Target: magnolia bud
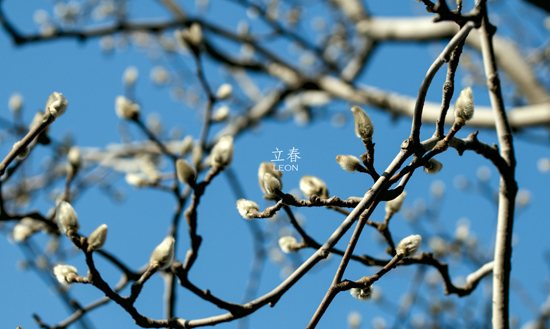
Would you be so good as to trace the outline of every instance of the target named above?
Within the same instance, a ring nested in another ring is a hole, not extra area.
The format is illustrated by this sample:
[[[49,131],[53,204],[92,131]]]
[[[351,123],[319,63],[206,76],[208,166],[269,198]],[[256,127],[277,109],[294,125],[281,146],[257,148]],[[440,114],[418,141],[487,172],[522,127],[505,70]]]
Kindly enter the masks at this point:
[[[363,289],[359,288],[352,288],[350,289],[350,293],[352,296],[360,301],[367,301],[371,299],[372,294],[373,290],[372,285],[368,287]]]
[[[362,168],[364,172],[364,170],[360,161],[357,157],[350,155],[337,155],[336,160],[341,167],[345,170],[349,172],[361,171]]]
[[[15,242],[22,242],[28,239],[34,232],[32,228],[28,225],[24,223],[19,223],[15,225],[12,233],[12,237]]]
[[[203,154],[203,150],[199,142],[193,147],[191,155],[191,163],[197,170],[198,171],[200,170],[200,166],[202,161]]]
[[[265,173],[269,173],[280,179],[282,176],[282,171],[277,171],[274,164],[271,162],[262,162],[259,167],[258,174],[259,184],[261,189],[264,194],[267,194],[267,191],[265,190],[264,183],[264,175]]]
[[[56,118],[57,118],[63,114],[66,110],[68,103],[67,99],[61,94],[63,93],[53,92],[48,98],[47,102],[46,103],[46,111],[50,111],[51,114]]]
[[[69,203],[65,201],[61,201],[57,207],[57,223],[60,230],[62,234],[67,234],[71,231],[75,232],[79,229],[79,225],[77,215],[73,207]]]
[[[281,249],[284,253],[289,253],[293,252],[297,250],[296,245],[297,245],[297,241],[294,237],[290,236],[283,236],[285,237],[281,237],[278,241],[278,243]]]
[[[371,140],[373,133],[373,126],[372,122],[370,118],[363,109],[357,106],[354,106],[350,109],[353,113],[355,125],[355,132],[357,137],[364,139]]]
[[[325,182],[318,178],[310,175],[307,175],[302,177],[299,183],[299,187],[302,192],[307,199],[314,195],[324,199],[328,198],[328,190]]]
[[[437,160],[433,159],[430,159],[424,166],[424,172],[425,172],[430,175],[439,173],[441,170],[443,165],[442,164],[442,163]]]
[[[75,168],[76,168],[80,167],[82,160],[82,158],[81,153],[79,148],[75,146],[74,146],[69,149],[67,156],[67,157],[70,164],[72,166]]]
[[[135,187],[142,187],[148,185],[147,181],[144,178],[141,174],[129,173],[128,173],[125,177],[126,182],[130,185],[134,186]]]
[[[77,270],[75,267],[68,265],[57,265],[53,268],[53,272],[57,280],[62,284],[68,284],[72,283],[72,278],[78,276]]]
[[[259,207],[255,202],[248,200],[244,199],[240,199],[235,203],[237,204],[237,208],[242,217],[246,219],[251,219],[255,218],[253,216],[254,212],[258,212],[259,211]]]
[[[11,96],[8,103],[9,109],[15,114],[19,113],[22,107],[23,103],[23,98],[19,93],[15,93],[11,95]]]
[[[138,69],[134,66],[129,66],[131,67],[126,68],[123,74],[123,84],[127,86],[130,86],[134,85],[138,78],[139,74]]]
[[[122,119],[138,119],[140,112],[140,106],[134,103],[130,100],[123,96],[118,96],[115,101],[115,108],[117,116]]]
[[[104,243],[105,244],[108,231],[108,227],[106,224],[102,224],[95,230],[91,233],[88,239],[88,251],[92,251],[97,250],[103,247]]]
[[[231,85],[227,83],[223,84],[218,88],[218,89],[216,93],[216,97],[221,100],[225,99],[231,96],[232,92],[232,88],[233,89]]]
[[[460,94],[455,104],[455,117],[457,122],[464,123],[472,118],[474,114],[474,101],[472,89],[469,87],[463,89]]]
[[[17,159],[19,160],[22,160],[26,158],[29,154],[30,152],[30,148],[31,147],[27,146],[17,155]],[[17,142],[15,142],[12,148],[15,149],[20,148],[22,144],[21,140]]]
[[[385,209],[386,213],[391,214],[397,213],[400,210],[406,195],[406,191],[403,191],[401,194],[394,199],[386,202]]]
[[[212,167],[225,168],[231,163],[233,155],[234,150],[233,141],[233,137],[228,135],[222,136],[214,146],[211,152],[211,163]]]
[[[197,53],[203,40],[201,26],[197,23],[193,23],[190,27],[183,30],[176,30],[174,33],[176,39],[184,45],[190,48],[193,52]]]
[[[159,270],[163,270],[169,267],[174,259],[175,249],[175,239],[169,236],[164,239],[161,244],[160,244],[155,248],[150,257],[150,266],[154,267],[158,267]]]
[[[412,235],[403,239],[402,239],[396,247],[396,253],[399,255],[403,255],[404,259],[405,258],[409,257],[415,254],[419,248],[422,238],[420,235]]]
[[[196,173],[194,168],[186,161],[182,159],[178,159],[176,162],[176,171],[177,177],[182,183],[186,183],[190,185],[194,184],[196,177]]]
[[[270,173],[265,173],[263,177],[264,189],[266,192],[266,194],[273,195],[281,191],[282,187],[282,183],[279,178],[274,175]]]
[[[190,152],[192,151],[193,147],[193,138],[190,134],[183,139],[181,149],[181,156],[184,157]]]
[[[218,122],[224,121],[228,118],[229,114],[229,107],[226,106],[222,106],[219,108],[213,113],[212,118],[213,121]]]

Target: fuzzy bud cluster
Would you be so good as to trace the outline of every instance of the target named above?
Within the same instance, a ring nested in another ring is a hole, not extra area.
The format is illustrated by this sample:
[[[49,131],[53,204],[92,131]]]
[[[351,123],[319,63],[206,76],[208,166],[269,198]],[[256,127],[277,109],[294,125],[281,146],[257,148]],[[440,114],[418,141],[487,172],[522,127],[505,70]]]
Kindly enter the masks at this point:
[[[355,126],[355,132],[357,137],[367,140],[372,140],[373,133],[374,131],[373,124],[370,118],[363,109],[357,106],[352,106],[351,110],[353,114]]]
[[[409,257],[415,254],[419,248],[420,244],[421,244],[422,238],[420,235],[412,235],[403,239],[402,239],[396,247],[396,253],[399,255],[403,255],[404,259],[405,258]]]
[[[255,202],[248,200],[244,199],[240,199],[236,202],[237,208],[241,216],[246,219],[253,219],[254,217],[253,218],[254,213],[259,211],[259,207]]]
[[[48,98],[47,102],[46,103],[46,111],[48,111],[56,118],[64,114],[68,105],[68,101],[67,100],[62,94],[63,93],[53,92]]]
[[[328,190],[325,182],[318,178],[310,175],[307,175],[302,177],[299,183],[299,187],[302,192],[306,198],[310,198],[312,196],[318,196],[319,198],[326,199],[328,198]]]
[[[160,270],[163,270],[169,267],[173,261],[175,253],[175,239],[171,236],[167,237],[155,248],[150,257],[150,267],[156,267]]]

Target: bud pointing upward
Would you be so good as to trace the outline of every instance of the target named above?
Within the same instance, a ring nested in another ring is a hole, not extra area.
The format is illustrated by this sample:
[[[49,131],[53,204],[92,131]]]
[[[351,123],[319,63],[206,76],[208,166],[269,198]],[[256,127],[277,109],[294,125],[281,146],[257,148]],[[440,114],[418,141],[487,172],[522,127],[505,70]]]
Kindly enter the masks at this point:
[[[357,137],[368,140],[372,140],[373,131],[374,131],[372,122],[370,118],[363,109],[357,106],[352,106],[351,110],[353,113],[355,125],[355,132]]]

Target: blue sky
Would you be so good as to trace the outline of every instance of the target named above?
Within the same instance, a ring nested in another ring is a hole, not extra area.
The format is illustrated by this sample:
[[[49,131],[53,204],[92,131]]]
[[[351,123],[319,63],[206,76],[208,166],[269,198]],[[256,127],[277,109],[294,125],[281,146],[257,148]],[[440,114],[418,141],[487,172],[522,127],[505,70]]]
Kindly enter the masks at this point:
[[[200,128],[199,113],[170,99],[170,88],[155,86],[148,80],[152,66],[179,63],[192,70],[194,65],[188,56],[171,62],[169,58],[149,59],[143,49],[132,46],[105,55],[96,39],[80,42],[70,39],[14,47],[5,32],[0,35],[3,63],[0,67],[0,117],[11,118],[7,105],[11,93],[18,92],[24,96],[23,120],[28,123],[52,91],[62,92],[69,101],[69,110],[50,128],[50,135],[58,140],[69,133],[79,147],[100,147],[121,141],[119,130],[127,126],[134,140],[145,140],[145,136],[116,117],[113,106],[116,96],[123,94],[122,75],[127,66],[135,66],[140,71],[135,93],[144,114],[159,113],[166,132],[176,127],[197,138]],[[257,168],[260,163],[271,160],[275,150],[300,149],[299,170],[283,173],[284,192],[296,189],[300,178],[305,174],[319,177],[327,183],[330,193],[344,198],[363,195],[373,181],[368,176],[342,171],[334,159],[339,154],[363,154],[363,145],[355,136],[348,103],[335,102],[326,107],[325,116],[302,128],[289,120],[282,122],[268,120],[236,139],[232,169],[240,180],[248,199],[256,201],[262,208],[268,206],[257,184]],[[117,203],[98,189],[89,189],[73,204],[80,218],[81,232],[87,235],[103,222],[110,226],[106,250],[118,256],[135,270],[146,264],[153,249],[166,235],[175,204],[172,195],[148,189],[139,190],[127,185],[122,176],[114,186],[125,195],[125,201]],[[221,175],[207,189],[199,209],[199,232],[204,239],[199,258],[189,277],[196,285],[232,302],[241,302],[252,258],[252,241],[246,223],[238,213],[228,181]],[[536,164],[540,158],[549,156],[548,147],[516,138],[515,143],[518,161],[517,178],[520,187],[530,191],[530,206],[518,210],[515,225],[515,247],[513,255],[513,276],[516,287],[511,294],[511,313],[524,323],[533,317],[532,311],[523,303],[519,283],[535,304],[540,306],[548,296],[548,268],[544,257],[548,251],[547,188],[550,176],[538,172]],[[487,252],[491,249],[496,221],[496,206],[474,188],[470,192],[457,190],[452,183],[459,174],[468,177],[472,186],[477,187],[476,171],[490,163],[476,154],[466,152],[462,157],[450,150],[437,158],[445,165],[440,174],[431,177],[417,171],[407,187],[406,206],[413,207],[441,202],[441,210],[437,215],[444,231],[452,236],[459,218],[469,218],[471,232],[477,236],[479,245]],[[69,314],[49,285],[42,282],[34,271],[21,271],[18,264],[25,257],[20,247],[0,238],[0,258],[4,265],[0,275],[0,312],[6,327],[37,328],[30,314],[37,313],[46,323],[53,324],[66,318]],[[389,44],[378,48],[359,82],[414,96],[433,58],[433,48],[440,49],[443,45]],[[275,308],[266,307],[250,316],[250,328],[305,327],[328,288],[339,262],[339,257],[332,257],[311,271],[281,298]],[[388,313],[408,289],[418,267],[396,269],[377,283],[391,306],[380,307],[372,302],[361,303],[344,293],[337,296],[318,328],[344,327],[349,311],[359,311],[364,321],[362,328],[370,328],[372,317],[383,317],[390,326],[394,317]],[[393,119],[379,110],[366,108],[375,125],[376,169],[382,172],[399,151],[400,144],[410,133],[410,120],[406,118]],[[318,242],[324,242],[344,217],[325,209],[296,209],[295,213],[305,218],[306,228]],[[53,12],[49,1],[8,1],[2,2],[2,9],[23,32],[37,31],[31,17],[38,7]],[[156,274],[146,285],[136,305],[145,316],[162,318],[163,281]],[[195,319],[224,313],[180,288],[176,314],[186,319]],[[134,328],[132,319],[120,308],[110,304],[96,310],[87,317],[97,328]],[[245,15],[237,5],[220,0],[206,17],[222,25],[234,27]],[[399,1],[399,7],[380,2],[367,3],[374,14],[398,16],[418,14],[420,3]],[[427,219],[412,225],[399,213],[390,223],[395,240],[423,230],[434,233]],[[257,295],[267,293],[281,282],[281,267],[266,259]],[[366,228],[357,248],[358,252],[384,258],[384,246],[378,243],[372,230]],[[131,17],[168,17],[156,2],[131,2]],[[93,286],[75,284],[69,292],[84,305],[102,296]],[[229,80],[228,75],[207,60],[207,77],[214,88]],[[449,261],[453,279],[467,275],[475,268],[452,257]],[[111,265],[96,257],[101,272],[111,285],[118,283],[119,274]],[[490,279],[486,279],[466,304],[479,306],[490,291]],[[45,213],[53,204],[45,191],[27,206]],[[376,270],[351,263],[344,277],[355,280]],[[444,72],[440,72],[434,80],[427,99],[439,103]],[[38,173],[41,158],[49,153],[41,148],[31,155],[29,172]],[[435,200],[429,189],[434,181],[444,182],[447,191],[441,200]],[[186,226],[181,226],[178,259],[182,260],[189,244]],[[308,249],[286,258],[286,264],[298,264],[314,252]],[[86,268],[82,255],[76,253],[67,261],[84,275]],[[330,124],[330,116],[342,112],[348,120],[340,129]],[[498,142],[493,131],[481,130],[479,139],[489,144]],[[475,88],[476,105],[490,105],[483,89]],[[1,153],[7,154],[15,140],[2,135]],[[486,183],[493,191],[498,189],[497,171],[491,168],[491,177]],[[40,232],[32,238],[33,243],[42,247],[48,240]],[[421,134],[425,137],[431,136],[434,126],[426,123]],[[373,219],[380,221],[384,216],[383,207],[374,212]],[[350,237],[348,232],[337,246],[344,250]],[[456,296],[446,297],[439,294],[431,300],[458,300]],[[306,16],[324,15],[316,5]],[[267,237],[274,248],[279,231]],[[457,135],[463,137],[474,131],[467,127]],[[236,328],[236,323],[218,325],[219,328]],[[71,249],[67,238],[61,240],[63,248]],[[523,9],[513,2],[510,6],[521,14]],[[270,225],[267,220],[257,220],[262,228]],[[426,238],[420,250],[430,251]],[[193,12],[193,6],[184,3],[184,7]],[[508,16],[514,10],[503,9]],[[308,25],[304,33],[313,33]],[[260,79],[262,87],[269,82]],[[215,126],[210,137],[220,128]]]

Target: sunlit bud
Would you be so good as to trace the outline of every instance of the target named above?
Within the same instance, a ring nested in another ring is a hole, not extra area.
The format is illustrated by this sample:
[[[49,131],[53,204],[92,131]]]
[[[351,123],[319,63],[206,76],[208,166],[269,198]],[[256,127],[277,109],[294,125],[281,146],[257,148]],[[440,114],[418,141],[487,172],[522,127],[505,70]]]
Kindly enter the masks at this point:
[[[49,110],[52,115],[56,118],[57,118],[64,114],[68,105],[68,101],[67,100],[62,94],[63,93],[53,92],[48,98],[47,102],[46,103],[46,108],[47,112]]]
[[[231,163],[233,155],[234,150],[233,141],[233,137],[228,135],[222,136],[214,146],[211,152],[211,163],[212,167],[225,168]]]
[[[169,83],[170,81],[170,76],[169,72],[163,67],[161,66],[156,66],[152,68],[150,75],[150,77],[153,83],[160,85],[165,85]]]
[[[34,232],[32,228],[30,226],[23,223],[19,223],[15,225],[12,233],[12,237],[15,242],[22,242],[28,239]]]
[[[407,192],[405,191],[404,190],[401,194],[394,199],[386,202],[385,209],[386,213],[391,214],[393,214],[399,212],[402,206],[405,196],[406,198]]]
[[[158,267],[159,270],[163,270],[169,267],[174,259],[175,247],[175,239],[172,237],[166,237],[161,244],[156,247],[150,257],[150,266],[154,267]]]
[[[374,131],[372,122],[370,118],[363,109],[357,106],[354,106],[350,109],[352,110],[355,124],[355,132],[357,137],[364,139],[371,140],[373,135],[373,131]]]
[[[108,230],[108,226],[106,224],[102,224],[95,230],[91,233],[88,239],[88,251],[93,251],[102,248],[105,243],[107,235]]]
[[[231,85],[227,83],[223,83],[218,89],[216,93],[216,97],[221,100],[230,97],[232,93],[232,85]]]
[[[194,184],[196,177],[196,172],[194,168],[186,161],[182,159],[178,159],[176,162],[176,171],[177,177],[180,182],[185,183],[190,185]]]
[[[455,233],[456,240],[464,243],[468,240],[469,236],[469,224],[467,220],[463,220],[456,228]]]
[[[362,320],[362,316],[357,311],[353,311],[348,314],[348,328],[351,329],[358,329],[361,324]]]
[[[199,49],[203,39],[201,27],[198,23],[193,23],[190,27],[182,30],[176,30],[174,33],[175,37],[178,41],[192,49],[195,53]]]
[[[474,101],[472,89],[468,87],[463,89],[460,94],[455,104],[455,120],[463,124],[472,118],[474,114]]]
[[[130,185],[134,186],[135,187],[142,187],[148,185],[147,181],[146,181],[142,175],[133,173],[128,173],[125,177],[126,182]]]
[[[200,165],[202,161],[203,154],[203,150],[200,144],[198,143],[193,147],[191,155],[191,163],[197,170],[197,172],[200,168]]]
[[[240,199],[235,203],[237,204],[237,208],[242,217],[246,219],[251,219],[255,218],[253,216],[254,212],[258,212],[259,211],[259,207],[255,202],[248,200],[244,199]]]
[[[181,149],[181,154],[184,158],[193,148],[193,138],[190,134],[183,139]]]
[[[442,197],[444,195],[446,187],[445,183],[441,180],[434,180],[430,186],[430,190],[433,195],[438,198]]]
[[[228,118],[229,114],[229,107],[227,106],[222,106],[219,108],[213,113],[212,118],[213,121],[218,122],[224,121]]]
[[[134,85],[137,80],[139,76],[139,74],[138,70],[135,66],[131,66],[127,68],[126,68],[123,74],[123,84],[127,86],[131,86]]]
[[[283,236],[285,237],[281,237],[278,241],[279,246],[284,253],[289,253],[293,252],[297,250],[297,241],[294,237],[290,236]]]
[[[122,119],[138,119],[140,112],[140,106],[134,103],[130,100],[123,96],[118,96],[115,101],[115,108],[117,116]]]
[[[11,96],[8,103],[9,109],[15,114],[19,113],[22,107],[23,103],[23,98],[20,93],[15,93],[11,95]]]
[[[444,255],[448,252],[448,246],[444,239],[438,236],[435,236],[430,239],[428,244],[430,248],[433,252],[436,257],[440,257]]]
[[[79,229],[79,225],[77,215],[73,207],[69,203],[65,201],[61,201],[57,207],[57,223],[60,230],[62,234],[68,234],[70,230],[75,232]]]
[[[415,254],[419,248],[422,238],[420,235],[412,235],[410,236],[405,238],[399,242],[399,243],[396,247],[396,253],[399,255],[403,255],[404,258],[409,257]]]
[[[157,168],[155,164],[149,159],[145,158],[147,159],[142,159],[144,160],[140,162],[140,167],[141,171],[145,174],[150,182],[155,183],[159,182],[161,178],[160,173]]]
[[[57,280],[62,284],[68,284],[72,283],[72,278],[78,276],[77,270],[75,267],[68,265],[57,265],[53,268],[53,272]]]
[[[372,285],[368,287],[363,289],[359,288],[352,288],[350,289],[350,293],[352,296],[360,301],[367,301],[371,298],[373,289]]]
[[[21,150],[21,152],[17,155],[17,159],[22,160],[26,158],[29,154],[30,152],[30,148],[31,147],[27,146],[25,148]],[[15,142],[12,148],[15,149],[17,149],[21,147],[22,143],[21,141],[17,141],[19,142]]]
[[[345,170],[349,172],[353,172],[357,171],[358,168],[362,168],[360,160],[356,157],[351,155],[337,155],[336,160],[341,167]]]
[[[424,166],[424,172],[428,174],[436,174],[441,171],[442,167],[443,167],[442,163],[437,160],[432,158],[433,159],[429,159],[427,163]]]
[[[74,146],[70,148],[68,153],[67,156],[70,165],[76,168],[80,167],[82,160],[82,158],[81,153],[79,148],[75,146]]]
[[[263,177],[264,189],[266,192],[266,194],[273,195],[281,191],[282,187],[282,183],[279,178],[274,175],[270,173],[265,173]]]
[[[264,175],[265,173],[269,173],[280,179],[282,176],[282,171],[277,171],[274,164],[271,162],[262,162],[259,167],[258,174],[259,184],[261,189],[264,194],[267,194],[266,190],[264,186]]]
[[[328,198],[328,190],[325,182],[318,178],[310,175],[307,175],[302,177],[299,183],[299,187],[302,192],[307,199],[314,195],[324,199]]]

